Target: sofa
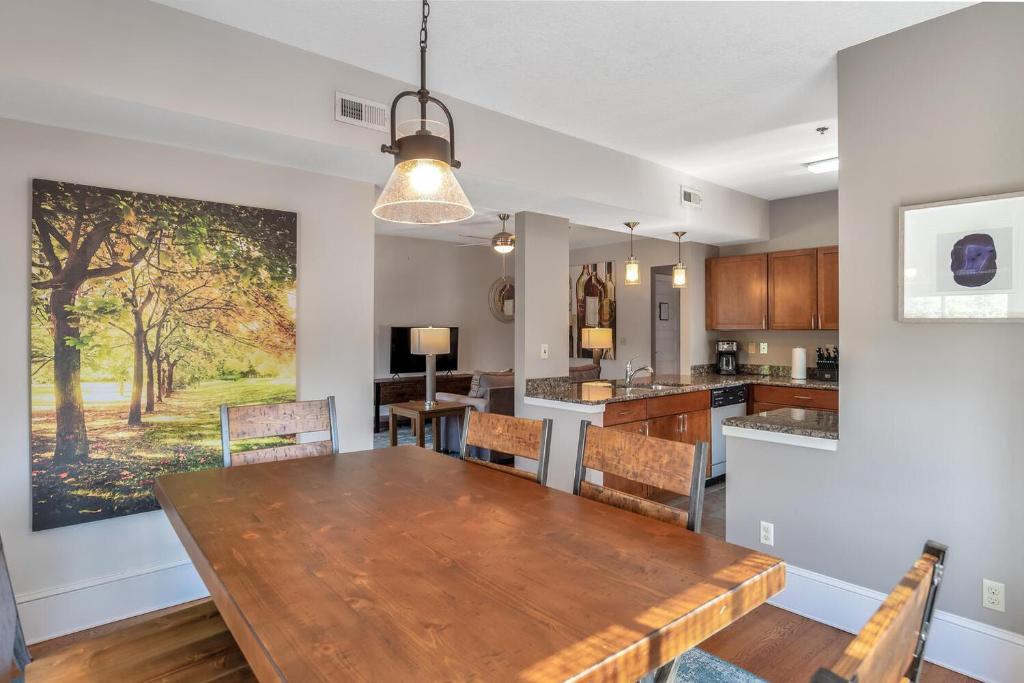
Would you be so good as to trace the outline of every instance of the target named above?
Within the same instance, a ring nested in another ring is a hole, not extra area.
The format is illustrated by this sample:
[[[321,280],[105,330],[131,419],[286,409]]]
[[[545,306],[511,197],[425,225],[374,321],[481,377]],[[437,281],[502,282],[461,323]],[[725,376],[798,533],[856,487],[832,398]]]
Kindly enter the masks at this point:
[[[498,372],[474,372],[469,394],[464,395],[442,392],[436,394],[437,400],[462,403],[479,411],[508,415],[514,415],[514,372],[510,370]],[[465,416],[460,415],[456,417],[444,417],[443,442],[446,451],[457,452],[461,446],[461,435]],[[474,449],[474,457],[505,464],[510,456],[490,452],[484,449]]]

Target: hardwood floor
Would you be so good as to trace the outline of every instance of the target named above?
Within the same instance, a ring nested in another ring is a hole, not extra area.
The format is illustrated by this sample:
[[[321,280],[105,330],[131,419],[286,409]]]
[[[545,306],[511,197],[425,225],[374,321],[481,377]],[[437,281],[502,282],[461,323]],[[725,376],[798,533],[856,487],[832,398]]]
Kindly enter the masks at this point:
[[[772,683],[807,682],[819,667],[828,665],[836,660],[853,636],[842,631],[769,605],[763,605],[701,644],[700,648],[736,665]],[[976,680],[926,662],[920,677],[921,683],[969,683]]]
[[[224,683],[251,682],[256,680],[211,600],[204,600],[110,624],[35,645],[30,648],[33,659],[26,672],[26,683],[82,683],[104,681],[115,683],[133,683],[145,681],[177,681],[195,683]]]

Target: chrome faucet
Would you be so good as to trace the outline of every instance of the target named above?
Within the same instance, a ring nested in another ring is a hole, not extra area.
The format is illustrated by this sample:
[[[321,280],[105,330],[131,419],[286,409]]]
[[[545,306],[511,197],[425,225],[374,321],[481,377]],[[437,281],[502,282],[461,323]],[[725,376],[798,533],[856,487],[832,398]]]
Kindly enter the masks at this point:
[[[631,386],[634,376],[645,371],[653,376],[654,372],[653,368],[649,365],[638,368],[634,370],[632,366],[633,361],[640,357],[638,355],[627,361],[625,372],[625,383],[627,387]]]

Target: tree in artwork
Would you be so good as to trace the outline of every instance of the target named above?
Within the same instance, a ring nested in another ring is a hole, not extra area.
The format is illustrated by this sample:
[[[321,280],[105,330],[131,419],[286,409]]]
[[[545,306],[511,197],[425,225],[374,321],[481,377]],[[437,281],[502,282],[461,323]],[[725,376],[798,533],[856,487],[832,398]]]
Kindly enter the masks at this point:
[[[209,467],[219,462],[217,405],[294,399],[296,234],[295,213],[44,180],[33,182],[32,219],[32,435],[34,528],[41,529],[155,509],[151,480],[160,473]]]

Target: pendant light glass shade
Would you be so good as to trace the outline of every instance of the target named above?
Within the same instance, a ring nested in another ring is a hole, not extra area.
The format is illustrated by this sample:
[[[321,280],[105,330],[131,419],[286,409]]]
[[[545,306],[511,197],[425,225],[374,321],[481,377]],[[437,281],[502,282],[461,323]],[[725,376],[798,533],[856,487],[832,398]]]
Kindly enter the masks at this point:
[[[513,252],[515,245],[515,236],[507,231],[506,222],[511,216],[506,213],[500,213],[498,217],[502,224],[502,230],[493,236],[491,241],[492,247],[497,253],[504,255]]]
[[[412,159],[396,165],[372,212],[375,217],[392,222],[416,224],[441,224],[464,220],[474,215],[474,210],[449,165],[445,162],[433,159]]]
[[[641,284],[639,263],[633,253],[633,233],[639,222],[631,221],[624,224],[630,231],[630,256],[626,259],[624,285],[637,285]]]
[[[677,236],[678,250],[678,257],[677,264],[673,267],[672,274],[672,288],[685,288],[687,284],[686,268],[682,261],[681,252],[681,239],[686,233],[681,231],[673,232]]]
[[[680,262],[673,267],[672,274],[672,286],[675,288],[685,288],[687,284],[686,273],[686,267]]]

